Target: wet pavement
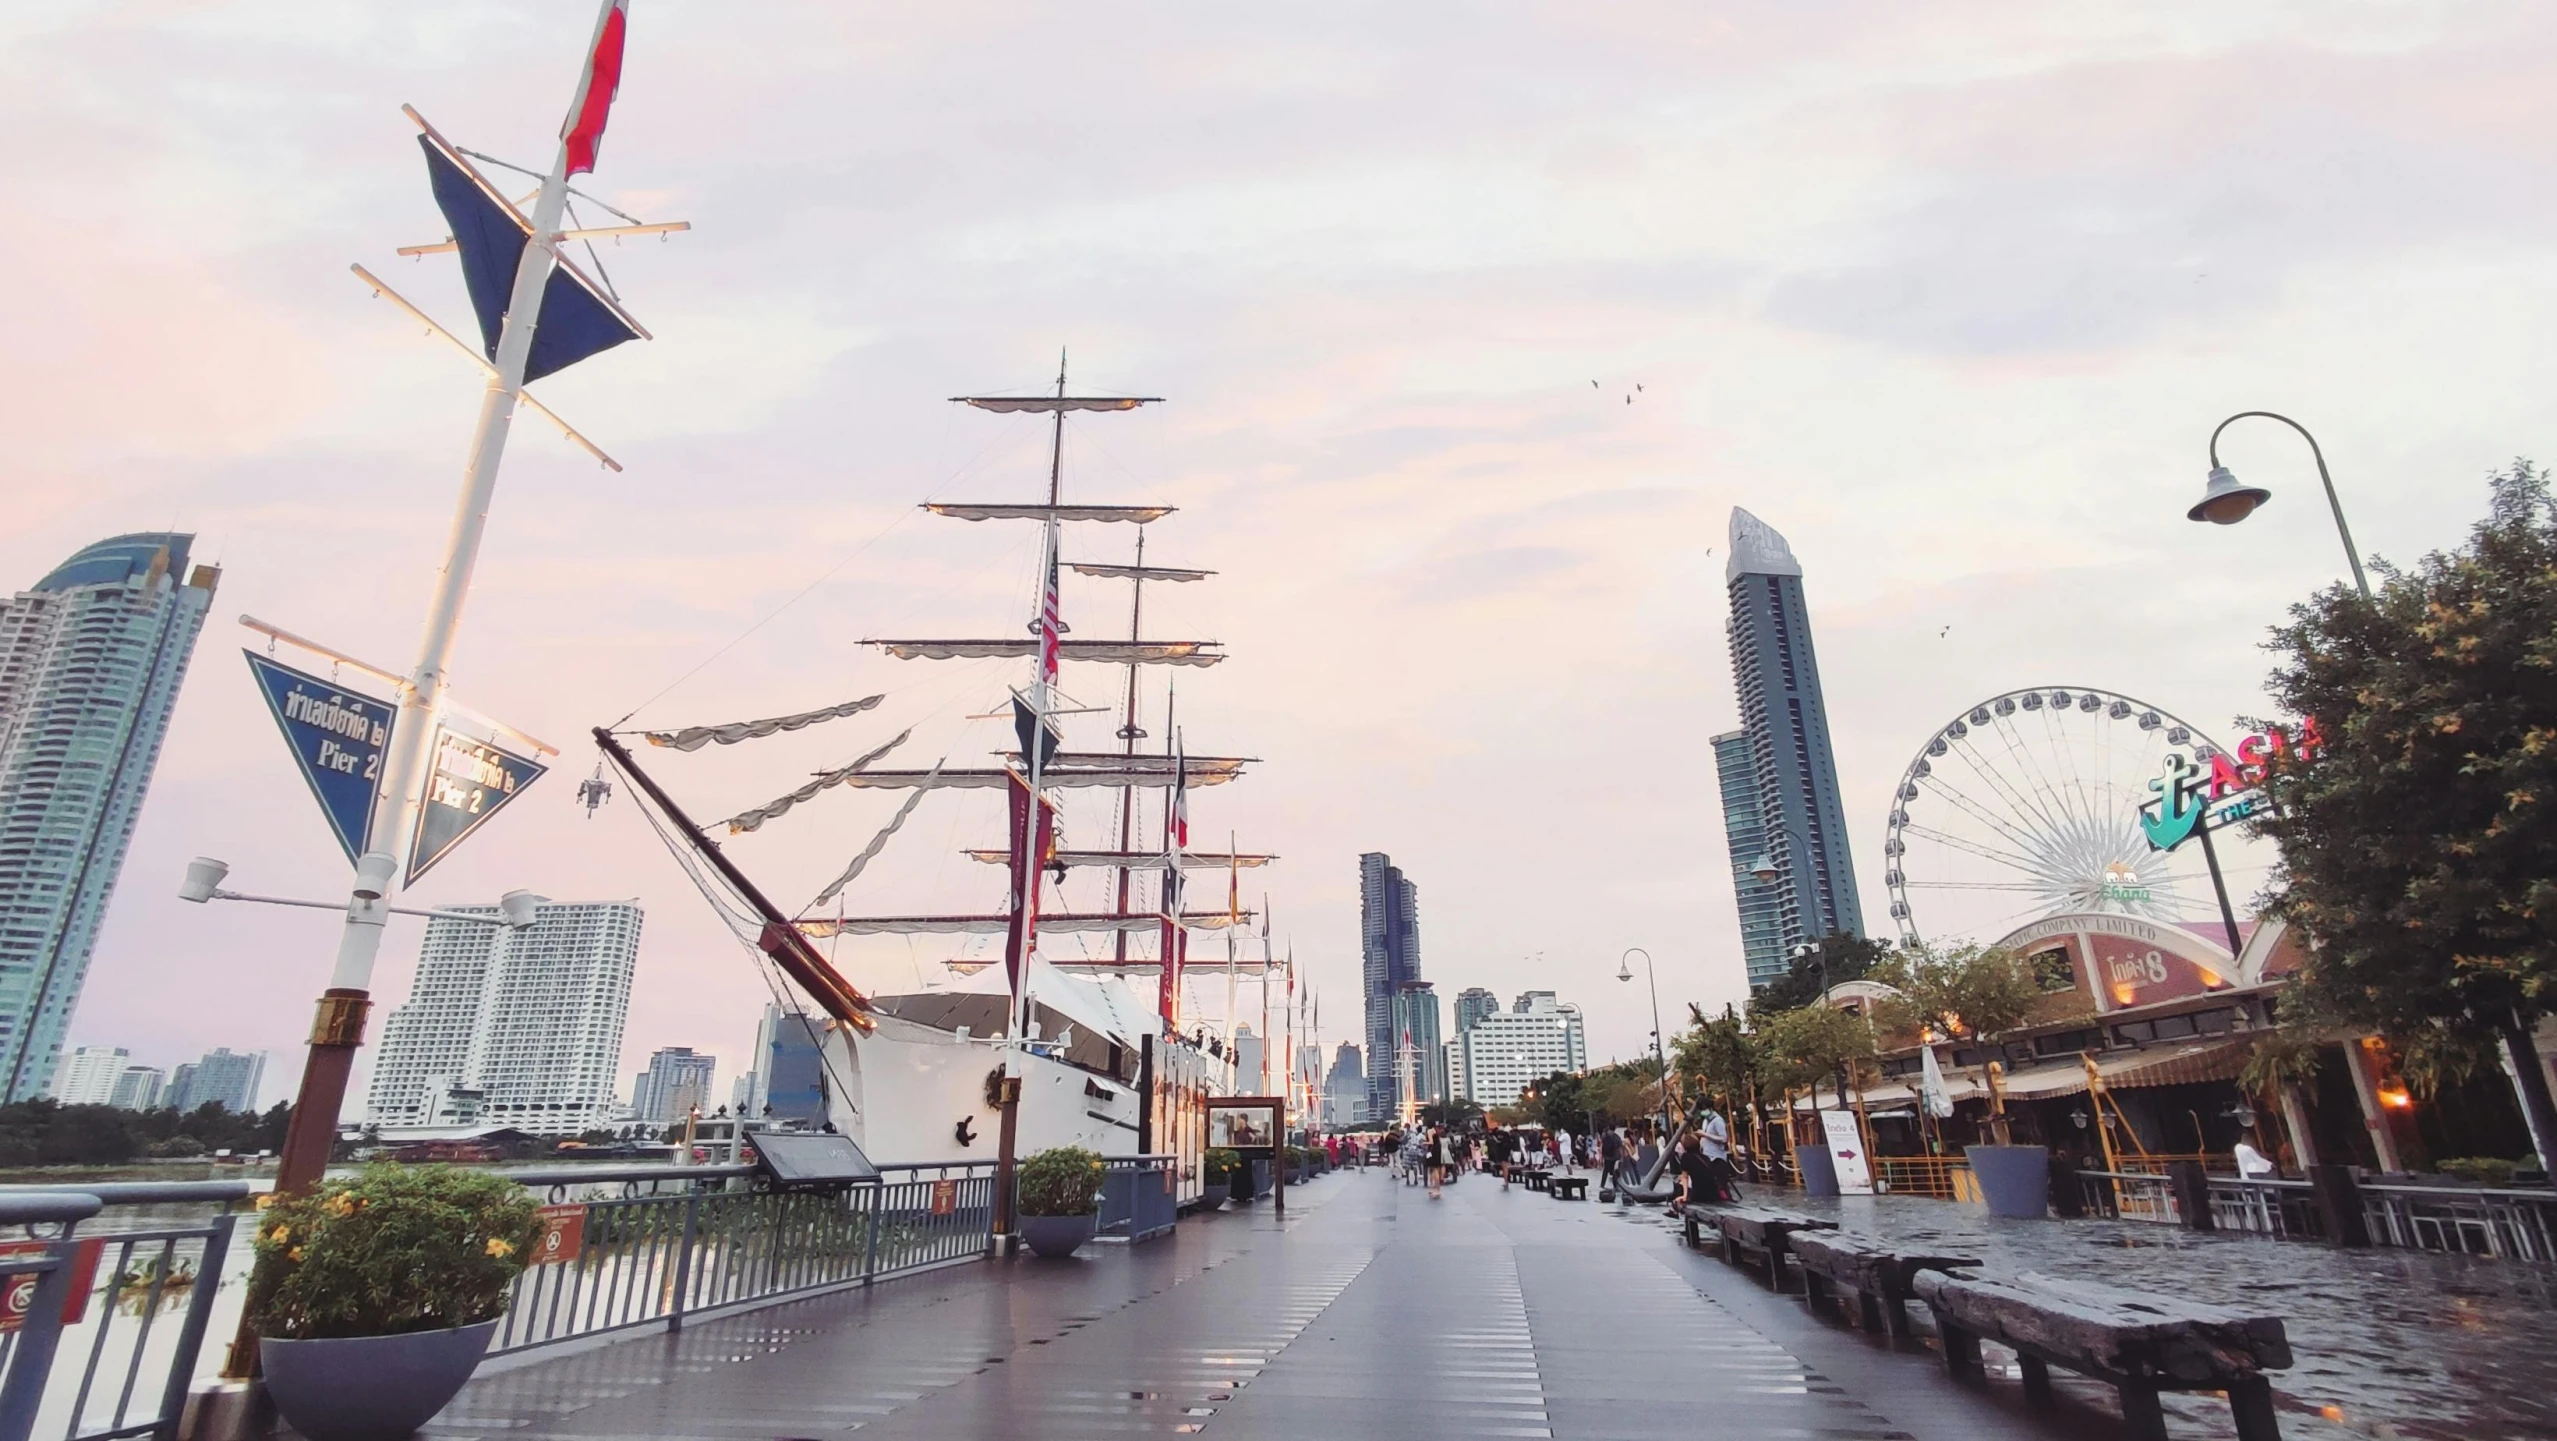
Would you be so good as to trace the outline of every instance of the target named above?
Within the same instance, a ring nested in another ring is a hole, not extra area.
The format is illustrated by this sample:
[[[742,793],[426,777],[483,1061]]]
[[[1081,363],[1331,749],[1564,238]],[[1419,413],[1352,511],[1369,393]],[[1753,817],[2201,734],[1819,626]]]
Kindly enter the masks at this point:
[[[2284,1317],[2297,1365],[2272,1377],[2288,1437],[2399,1436],[2435,1441],[2481,1441],[2557,1437],[2557,1269],[2526,1263],[2378,1249],[2347,1251],[2316,1244],[2201,1233],[2145,1222],[2000,1220],[1973,1206],[1900,1196],[1820,1201],[1753,1187],[1750,1200],[1838,1220],[1847,1230],[1983,1258],[1985,1272],[2037,1271],[2273,1312]],[[2170,1429],[2176,1436],[2234,1437],[2226,1404],[2215,1396],[2169,1396]],[[2118,1415],[2109,1390],[2053,1373],[2063,1392],[2096,1410]],[[1605,1206],[1601,1210],[1674,1239],[1678,1228],[1656,1210]]]
[[[1162,1434],[1300,1441],[1358,1437],[1651,1438],[1811,1441],[2003,1441],[2116,1434],[2100,1417],[2027,1417],[1997,1394],[1947,1384],[1924,1355],[1881,1353],[1834,1329],[1805,1329],[1798,1311],[1627,1215],[1470,1178],[1436,1201],[1376,1170],[1329,1177],[1294,1191],[1284,1220],[1264,1206],[1188,1219],[1169,1238],[1135,1247],[1094,1245],[1072,1261],[969,1265],[554,1356],[531,1355],[485,1371],[426,1433],[432,1437],[578,1438],[1049,1437]]]

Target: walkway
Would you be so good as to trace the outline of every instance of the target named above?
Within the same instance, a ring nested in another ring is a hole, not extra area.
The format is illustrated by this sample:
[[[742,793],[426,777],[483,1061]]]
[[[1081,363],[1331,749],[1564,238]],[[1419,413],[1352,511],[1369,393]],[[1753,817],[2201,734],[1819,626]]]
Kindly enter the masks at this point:
[[[1174,1237],[1137,1247],[1094,1247],[1071,1263],[1019,1262],[963,1267],[546,1359],[485,1375],[426,1433],[437,1438],[739,1438],[1081,1436],[1160,1432],[1253,1441],[1344,1441],[1362,1437],[1785,1438],[1825,1441],[1995,1441],[2113,1436],[2109,1417],[2075,1408],[2043,1421],[2022,1415],[2010,1386],[1985,1394],[1948,1385],[1929,1352],[1893,1351],[1824,1325],[1612,1206],[1564,1202],[1470,1177],[1437,1203],[1373,1170],[1331,1177],[1295,1191],[1283,1222],[1264,1206],[1184,1221]]]

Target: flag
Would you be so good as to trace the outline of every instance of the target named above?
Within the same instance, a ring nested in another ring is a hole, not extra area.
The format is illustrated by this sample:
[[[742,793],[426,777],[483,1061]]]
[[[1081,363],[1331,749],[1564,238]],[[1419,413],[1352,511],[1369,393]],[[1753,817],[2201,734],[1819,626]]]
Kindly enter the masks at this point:
[[[1182,742],[1176,730],[1174,745],[1175,774],[1171,802],[1167,815],[1170,853],[1176,857],[1185,850],[1189,842],[1188,823],[1186,811],[1186,762]]]
[[[430,135],[420,135],[434,197],[456,243],[466,288],[483,337],[485,355],[494,362],[521,258],[531,235],[532,225],[463,158]],[[633,321],[572,266],[563,261],[555,265],[545,282],[524,377],[529,383],[643,334]]]
[[[1921,1091],[1923,1104],[1928,1114],[1940,1119],[1952,1117],[1955,1108],[1949,1094],[1949,1089],[1932,1045],[1923,1045],[1922,1050],[1922,1068]]]
[[[1058,680],[1059,640],[1061,625],[1058,592],[1058,563],[1053,536],[1048,547],[1047,565],[1039,624],[1039,678],[1046,686],[1054,686]]]
[[[566,175],[591,174],[622,72],[627,0],[612,0],[602,18],[577,97],[561,134],[567,160]]]
[[[1053,719],[1036,716],[1031,706],[1016,692],[1012,699],[1016,735],[1025,767],[1035,764],[1043,774],[1053,764],[1061,744],[1061,738]],[[1035,753],[1033,747],[1034,735],[1038,739]]]

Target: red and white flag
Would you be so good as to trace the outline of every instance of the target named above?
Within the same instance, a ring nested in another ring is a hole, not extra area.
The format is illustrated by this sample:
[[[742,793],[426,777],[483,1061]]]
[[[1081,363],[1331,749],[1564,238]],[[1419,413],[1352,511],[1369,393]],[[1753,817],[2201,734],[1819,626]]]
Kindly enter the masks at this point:
[[[1189,844],[1185,752],[1179,735],[1176,730],[1174,747],[1175,775],[1166,820],[1170,849],[1175,857],[1186,851]]]
[[[578,94],[561,136],[567,155],[567,175],[592,173],[621,74],[625,39],[627,0],[609,0],[597,29],[596,37]]]
[[[1039,668],[1041,682],[1053,687],[1058,679],[1061,622],[1058,592],[1058,566],[1053,543],[1049,548],[1048,566],[1043,591],[1039,627]]]

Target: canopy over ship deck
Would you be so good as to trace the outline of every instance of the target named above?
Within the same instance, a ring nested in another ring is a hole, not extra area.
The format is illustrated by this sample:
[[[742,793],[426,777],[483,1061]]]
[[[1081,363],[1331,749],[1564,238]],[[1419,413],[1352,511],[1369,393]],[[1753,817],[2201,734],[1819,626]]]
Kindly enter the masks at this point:
[[[1124,664],[1215,665],[1224,658],[1217,641],[1177,641],[1135,642],[1108,640],[1061,640],[1055,644],[1060,660]],[[877,647],[897,658],[935,660],[1033,657],[1041,651],[1038,638],[1017,639],[866,639],[860,643]]]
[[[972,521],[1019,519],[1108,522],[1147,524],[1173,512],[1177,508],[1166,505],[1086,505],[1019,503],[926,502],[921,508],[942,516]]]
[[[803,918],[794,923],[803,935],[820,939],[843,935],[922,934],[989,934],[1006,932],[1012,920],[1007,914],[822,918]],[[1039,932],[1069,933],[1151,932],[1162,927],[1167,918],[1159,913],[1086,913],[1054,912],[1036,916]],[[1190,929],[1215,930],[1248,924],[1256,915],[1251,909],[1184,913],[1179,924]]]
[[[1047,863],[1052,866],[1144,869],[1163,866],[1167,858],[1163,853],[1120,850],[1062,850],[1050,852]],[[1264,867],[1278,858],[1268,854],[1238,854],[1184,851],[1177,856],[1181,868],[1195,870],[1218,870]],[[973,859],[986,864],[1009,865],[1009,848],[980,848],[963,852]]]

